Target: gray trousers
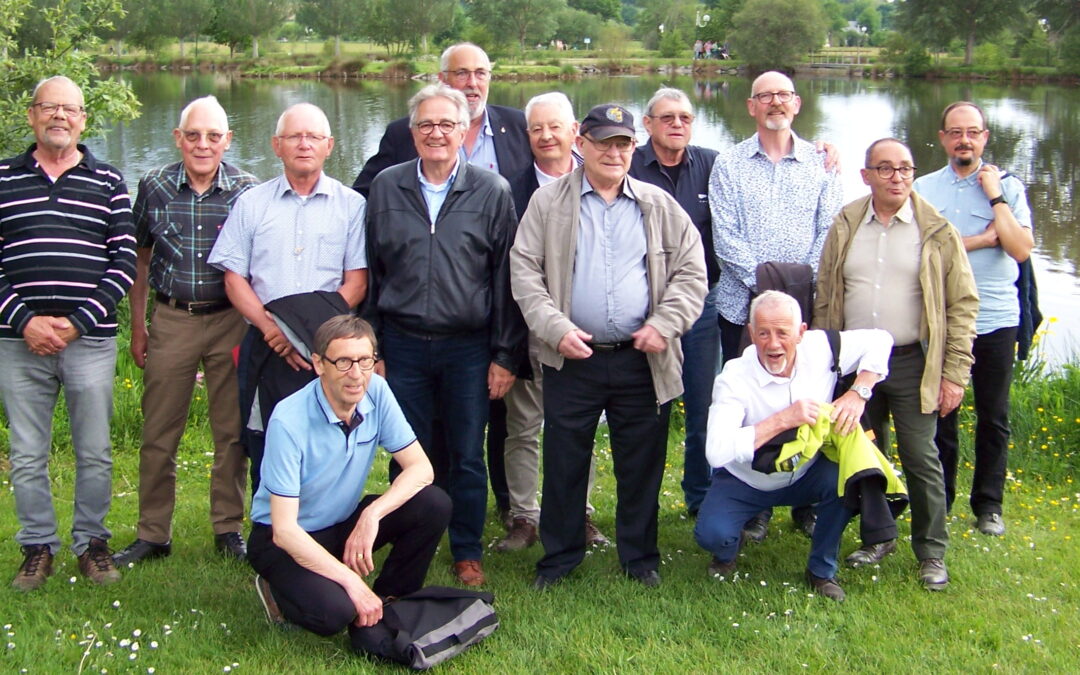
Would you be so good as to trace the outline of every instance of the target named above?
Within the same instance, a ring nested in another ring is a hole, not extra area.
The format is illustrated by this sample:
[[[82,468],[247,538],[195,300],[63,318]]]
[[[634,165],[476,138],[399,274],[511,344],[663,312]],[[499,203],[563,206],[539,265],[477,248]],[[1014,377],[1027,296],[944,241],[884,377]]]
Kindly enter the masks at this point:
[[[64,389],[75,457],[75,496],[72,529],[73,549],[77,556],[85,551],[92,537],[106,540],[112,535],[103,523],[110,507],[112,470],[110,423],[113,410],[113,385],[116,361],[116,338],[79,338],[56,355],[40,356],[31,353],[23,340],[0,339],[0,392],[9,423],[11,477],[20,529],[15,538],[20,545],[48,544],[54,555],[60,548],[56,516],[51,494],[48,464],[52,441],[52,418],[60,388]]]

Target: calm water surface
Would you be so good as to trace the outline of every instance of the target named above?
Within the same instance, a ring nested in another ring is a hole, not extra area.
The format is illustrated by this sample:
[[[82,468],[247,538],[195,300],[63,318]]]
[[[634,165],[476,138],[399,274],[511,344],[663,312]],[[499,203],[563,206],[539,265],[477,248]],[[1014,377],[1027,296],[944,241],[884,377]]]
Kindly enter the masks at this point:
[[[1050,320],[1044,355],[1057,363],[1080,351],[1080,238],[1075,229],[1080,206],[1073,201],[1080,165],[1080,99],[1080,90],[1047,85],[1009,86],[995,84],[828,80],[798,81],[803,104],[794,128],[803,138],[828,140],[840,148],[846,202],[868,192],[858,173],[867,144],[882,136],[895,136],[911,144],[920,173],[935,170],[946,162],[937,140],[940,110],[958,98],[977,101],[986,108],[992,133],[985,157],[1017,175],[1027,184],[1036,230],[1035,260],[1043,312]],[[425,83],[364,82],[343,84],[301,80],[251,80],[222,75],[185,74],[126,75],[143,104],[143,116],[90,143],[93,150],[122,169],[133,191],[139,177],[148,169],[177,159],[171,135],[182,106],[193,97],[214,93],[228,110],[235,138],[226,158],[266,180],[281,171],[269,143],[279,113],[290,104],[309,100],[326,110],[337,142],[326,171],[348,185],[376,149],[386,123],[406,113],[408,97]],[[616,100],[638,115],[639,139],[645,139],[639,112],[658,86],[676,86],[688,92],[697,107],[693,143],[722,150],[752,134],[755,127],[745,108],[750,81],[733,79],[706,81],[675,77],[603,77],[571,82],[492,83],[490,102],[523,108],[530,96],[559,88],[573,100],[579,120],[592,105]]]

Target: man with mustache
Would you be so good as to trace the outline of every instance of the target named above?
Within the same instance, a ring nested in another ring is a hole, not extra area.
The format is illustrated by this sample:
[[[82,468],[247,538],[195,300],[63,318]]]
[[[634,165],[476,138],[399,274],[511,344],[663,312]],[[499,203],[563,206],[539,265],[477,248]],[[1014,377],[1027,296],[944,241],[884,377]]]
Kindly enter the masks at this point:
[[[961,233],[978,289],[980,303],[973,346],[974,362],[971,373],[977,422],[975,430],[975,468],[969,502],[980,533],[1001,537],[1005,532],[1002,510],[1009,440],[1009,399],[1020,319],[1020,302],[1016,287],[1019,265],[1028,259],[1033,245],[1031,214],[1021,180],[982,160],[990,134],[983,111],[974,103],[958,100],[945,108],[938,137],[950,161],[940,170],[916,179],[913,189],[934,205]],[[945,475],[947,505],[954,503],[959,449],[957,415],[955,410],[939,419],[935,438]]]

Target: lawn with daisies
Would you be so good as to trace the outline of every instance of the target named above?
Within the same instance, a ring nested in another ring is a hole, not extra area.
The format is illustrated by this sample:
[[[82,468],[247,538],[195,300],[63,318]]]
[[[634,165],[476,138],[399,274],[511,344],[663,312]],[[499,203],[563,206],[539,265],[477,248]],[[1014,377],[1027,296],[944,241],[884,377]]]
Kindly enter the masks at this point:
[[[1037,359],[1019,368],[1013,392],[1013,441],[1005,507],[1006,537],[990,538],[976,532],[965,494],[959,495],[949,522],[951,541],[947,562],[953,583],[940,594],[921,589],[904,520],[897,552],[874,567],[840,570],[848,601],[840,605],[811,593],[802,580],[809,540],[794,531],[785,509],[778,511],[766,541],[745,547],[733,578],[709,578],[705,570],[710,557],[695,545],[680,488],[682,439],[680,410],[676,409],[660,503],[661,587],[649,590],[620,576],[615,548],[595,548],[566,582],[540,594],[529,588],[540,546],[514,553],[497,553],[492,546],[502,533],[492,510],[485,534],[485,567],[502,625],[492,637],[439,669],[445,672],[555,673],[566,672],[669,673],[845,671],[878,672],[1080,672],[1080,578],[1077,542],[1080,537],[1080,365],[1048,368]],[[66,548],[56,557],[54,574],[43,589],[25,595],[7,586],[21,562],[12,494],[7,475],[7,428],[0,415],[0,456],[5,490],[0,491],[0,646],[0,673],[383,673],[387,668],[350,652],[344,634],[331,638],[269,627],[253,588],[253,572],[243,564],[220,558],[214,550],[208,512],[209,473],[212,457],[205,391],[199,386],[179,456],[178,495],[172,556],[123,570],[120,583],[99,588],[79,576],[73,554]],[[119,549],[136,537],[141,380],[122,338],[115,390],[113,507],[108,521]],[[69,433],[63,413],[57,415],[51,473],[62,538],[69,544],[74,473]],[[605,427],[598,431],[597,524],[613,536],[615,489]],[[444,542],[429,573],[428,584],[452,585],[450,552]],[[965,445],[959,484],[970,485],[970,436],[973,419],[969,398],[962,412]],[[381,490],[385,463],[378,459],[368,490]],[[849,526],[840,555],[857,548],[857,526]]]

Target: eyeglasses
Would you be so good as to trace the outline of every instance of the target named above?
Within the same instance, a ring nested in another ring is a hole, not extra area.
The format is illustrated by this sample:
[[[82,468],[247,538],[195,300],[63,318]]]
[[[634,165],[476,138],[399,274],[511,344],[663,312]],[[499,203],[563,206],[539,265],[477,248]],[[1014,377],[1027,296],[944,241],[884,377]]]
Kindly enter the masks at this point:
[[[617,149],[621,154],[629,151],[634,147],[634,139],[625,137],[618,137],[601,140],[597,140],[587,136],[582,136],[599,150],[604,153],[608,152],[613,148]]]
[[[60,104],[49,102],[39,102],[31,105],[31,107],[36,107],[42,115],[53,116],[59,108],[63,109],[66,115],[71,116],[75,116],[79,115],[85,111],[85,106],[74,104]]]
[[[417,123],[413,126],[423,135],[430,135],[437,127],[443,135],[452,133],[461,123],[448,120],[443,120],[438,122],[425,121]]]
[[[688,113],[672,114],[656,115],[648,115],[648,117],[658,120],[665,125],[672,126],[677,118],[683,125],[688,125],[692,124],[695,118],[694,115]]]
[[[945,135],[952,140],[957,140],[965,136],[974,138],[982,134],[986,131],[985,129],[973,128],[964,129],[958,128],[951,128],[944,131]]]
[[[902,178],[906,180],[911,178],[918,167],[908,165],[897,167],[886,164],[882,164],[875,167],[867,167],[867,169],[872,169],[876,171],[878,176],[883,179],[891,179],[895,173],[899,173]]]
[[[796,92],[787,90],[772,92],[761,92],[751,96],[759,103],[765,105],[771,104],[775,100],[781,103],[789,103],[794,97]]]
[[[326,140],[329,136],[321,134],[298,133],[280,136],[277,137],[286,143],[294,145],[298,145],[305,140],[310,143],[317,144]]]
[[[203,133],[198,131],[190,130],[181,130],[181,133],[186,141],[190,143],[195,143],[204,138],[211,144],[216,144],[220,142],[225,138],[226,134],[221,132],[213,131]]]
[[[376,362],[380,360],[378,356],[363,356],[355,359],[343,356],[336,359],[331,359],[324,355],[320,355],[324,361],[333,364],[337,371],[344,373],[350,371],[354,365],[358,365],[361,371],[367,372],[373,370]]]
[[[481,68],[475,70],[461,69],[450,71],[444,71],[448,78],[453,81],[459,83],[467,82],[472,75],[479,82],[485,82],[489,80],[491,76],[491,71],[486,69]]]

